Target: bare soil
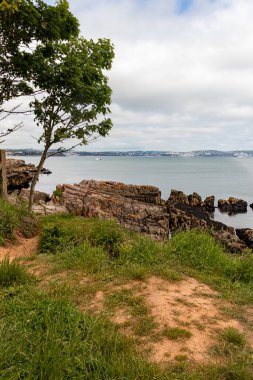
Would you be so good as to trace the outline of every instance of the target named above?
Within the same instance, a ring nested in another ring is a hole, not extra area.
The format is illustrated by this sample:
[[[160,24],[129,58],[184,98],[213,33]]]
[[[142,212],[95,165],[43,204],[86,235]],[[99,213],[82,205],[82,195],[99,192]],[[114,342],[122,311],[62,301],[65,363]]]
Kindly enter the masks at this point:
[[[7,244],[6,246],[0,247],[0,261],[4,260],[7,256],[8,257],[12,260],[16,258],[19,258],[33,256],[36,252],[38,248],[39,237],[38,236],[31,238],[27,239],[18,235],[16,237],[15,244]]]

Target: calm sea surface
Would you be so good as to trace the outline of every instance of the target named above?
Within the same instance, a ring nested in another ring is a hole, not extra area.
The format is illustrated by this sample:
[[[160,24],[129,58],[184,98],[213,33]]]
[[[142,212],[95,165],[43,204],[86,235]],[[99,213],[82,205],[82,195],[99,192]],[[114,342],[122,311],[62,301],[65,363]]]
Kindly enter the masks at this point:
[[[66,183],[70,184],[77,183],[84,179],[90,179],[120,181],[129,184],[141,184],[154,185],[160,188],[163,198],[167,199],[170,193],[171,189],[181,190],[188,194],[196,191],[203,197],[210,195],[215,195],[216,201],[220,198],[227,198],[230,196],[241,198],[251,203],[253,202],[253,158],[249,157],[241,158],[191,157],[187,158],[181,157],[102,157],[99,161],[94,157],[85,157],[71,156],[67,157],[50,157],[44,166],[54,172],[50,175],[42,175],[36,189],[50,193],[55,189],[56,185]],[[247,213],[234,216],[229,216],[218,211],[215,212],[215,219],[236,227],[248,227],[253,228],[253,212],[249,207]],[[38,163],[39,157],[16,157],[24,160],[28,163]]]

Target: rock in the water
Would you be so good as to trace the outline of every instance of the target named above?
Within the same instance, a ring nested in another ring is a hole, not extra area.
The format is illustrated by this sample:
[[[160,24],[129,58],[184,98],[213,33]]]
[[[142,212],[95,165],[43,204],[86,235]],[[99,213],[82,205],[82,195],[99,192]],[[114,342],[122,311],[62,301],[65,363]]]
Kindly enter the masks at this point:
[[[222,199],[218,200],[218,208],[223,212],[227,212],[233,214],[238,213],[242,213],[247,212],[247,202],[241,199],[233,198],[235,197],[231,197],[227,199],[229,200],[224,200]]]
[[[26,164],[24,160],[14,159],[7,159],[6,162],[7,183],[8,191],[10,192],[15,190],[19,190],[25,188],[29,188],[31,182],[34,175],[36,171],[36,166],[33,164]],[[46,169],[42,169],[42,174],[43,172]]]
[[[124,226],[129,229],[147,234],[154,238],[161,240],[167,238],[169,233],[168,226],[168,215],[161,199],[161,192],[157,187],[149,186],[142,186],[128,185],[116,182],[88,180],[84,180],[79,185],[65,185],[57,187],[56,193],[61,194],[60,199],[61,204],[65,206],[68,211],[76,215],[81,215],[87,217],[98,217],[102,219],[108,219],[112,218]]]
[[[215,197],[213,196],[208,196],[204,201],[204,208],[209,212],[214,212],[215,210]]]
[[[253,203],[251,203],[250,206],[253,210]]]

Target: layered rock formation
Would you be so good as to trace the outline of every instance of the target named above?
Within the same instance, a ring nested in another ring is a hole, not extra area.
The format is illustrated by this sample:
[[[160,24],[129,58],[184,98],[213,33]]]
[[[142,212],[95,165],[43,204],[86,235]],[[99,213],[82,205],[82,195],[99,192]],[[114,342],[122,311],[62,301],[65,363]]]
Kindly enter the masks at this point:
[[[168,237],[169,232],[168,221],[168,217],[164,203],[161,199],[161,192],[157,187],[128,185],[116,182],[88,180],[84,180],[80,184],[72,185],[63,185],[57,187],[55,201],[61,203],[72,214],[88,217],[98,217],[102,219],[115,219],[119,223],[132,230],[144,233],[156,239],[162,240]]]
[[[29,188],[31,182],[34,175],[36,171],[36,166],[33,164],[26,164],[24,160],[14,159],[7,159],[6,162],[7,183],[8,191],[10,192],[18,189],[19,190],[23,188]],[[43,168],[42,170],[42,174],[50,174],[51,172]]]

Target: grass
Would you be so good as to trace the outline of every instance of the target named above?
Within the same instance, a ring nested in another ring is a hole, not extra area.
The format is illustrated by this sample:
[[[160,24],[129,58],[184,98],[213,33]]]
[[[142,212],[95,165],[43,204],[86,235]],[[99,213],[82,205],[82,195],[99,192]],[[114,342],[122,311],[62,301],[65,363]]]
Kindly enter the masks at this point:
[[[178,355],[174,363],[162,366],[150,363],[145,356],[138,353],[135,336],[133,340],[123,335],[119,327],[107,320],[111,313],[125,308],[131,317],[131,327],[134,334],[140,337],[151,336],[156,327],[148,306],[141,297],[135,294],[135,289],[116,288],[132,279],[142,281],[153,275],[160,276],[170,281],[180,281],[186,274],[200,279],[221,292],[221,296],[237,304],[249,303],[253,301],[253,277],[252,254],[247,252],[244,256],[232,256],[225,253],[221,245],[206,233],[191,231],[175,235],[169,242],[162,244],[123,229],[114,222],[55,215],[43,218],[39,250],[44,263],[49,262],[53,272],[68,272],[63,284],[58,280],[41,287],[27,279],[18,280],[18,275],[6,285],[0,287],[0,378],[7,380],[31,379],[50,380],[74,379],[135,380],[148,379],[163,380],[252,380],[252,359],[240,333],[229,329],[223,331],[220,335],[218,363],[201,364],[193,363],[184,355]],[[103,290],[106,296],[104,302],[107,313],[93,314],[84,306],[85,313],[81,313],[76,306],[81,299],[90,304],[97,290]],[[173,340],[191,338],[191,333],[187,329],[168,327],[163,334]],[[75,279],[83,278],[90,281],[81,286],[75,283]],[[20,263],[7,263],[8,268],[12,266]],[[7,274],[5,278],[12,278]],[[182,303],[186,300],[178,299]]]
[[[15,233],[18,229],[25,237],[31,237],[35,235],[38,231],[38,226],[36,218],[27,211],[27,207],[21,203],[20,205],[14,205],[8,202],[7,200],[0,198],[0,211],[1,209],[0,218],[0,245],[4,245],[7,240],[13,241],[15,238]]]
[[[189,339],[192,335],[193,334],[189,331],[185,329],[177,327],[166,327],[163,331],[163,335],[170,340],[182,340]]]
[[[123,278],[143,281],[150,275],[160,276],[170,281],[179,281],[186,275],[195,277],[211,286],[220,292],[222,296],[233,302],[242,303],[253,303],[253,254],[248,251],[240,256],[230,255],[223,251],[223,247],[207,233],[193,230],[176,234],[167,244],[162,244],[137,234],[126,231],[112,221],[103,221],[96,219],[87,219],[70,216],[53,216],[44,218],[40,242],[40,252],[55,256],[53,260],[55,270],[73,269],[81,270],[88,274],[93,274],[102,279]]]
[[[229,344],[237,348],[241,348],[245,347],[246,343],[246,340],[244,335],[235,328],[231,327],[227,327],[229,328],[224,329],[221,336],[224,342]]]
[[[154,365],[148,364],[136,351],[131,341],[118,333],[116,327],[110,323],[100,318],[78,312],[75,306],[60,297],[53,298],[42,292],[36,292],[28,287],[22,294],[18,294],[11,298],[5,297],[0,307],[1,323],[0,370],[0,377],[4,379],[24,379],[28,380],[43,379],[61,380],[66,379],[95,379],[99,380],[108,379],[136,379],[136,372],[139,379],[161,379],[161,371]]]
[[[16,258],[12,261],[10,261],[8,257],[1,262],[0,263],[0,288],[3,287],[7,287],[12,286],[18,284],[26,284],[32,281],[33,278],[19,262]]]

